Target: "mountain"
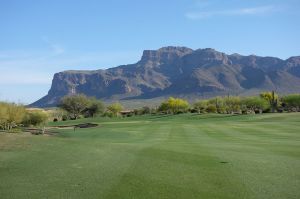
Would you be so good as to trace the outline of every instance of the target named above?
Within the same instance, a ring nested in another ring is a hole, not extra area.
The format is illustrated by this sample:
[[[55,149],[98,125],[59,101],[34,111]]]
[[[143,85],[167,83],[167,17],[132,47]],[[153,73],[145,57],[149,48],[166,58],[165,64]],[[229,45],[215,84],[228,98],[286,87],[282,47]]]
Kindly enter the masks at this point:
[[[252,55],[248,56],[244,56],[237,54],[228,55],[210,48],[193,50],[185,47],[164,47],[157,50],[145,50],[140,61],[134,64],[124,65],[104,70],[86,71],[67,71],[56,73],[53,79],[51,88],[46,96],[31,104],[31,106],[38,107],[48,107],[57,105],[63,96],[72,94],[81,93],[101,99],[106,100],[120,100],[149,99],[158,97],[177,96],[190,97],[188,96],[204,97],[228,94],[243,95],[253,94],[267,90],[275,90],[280,93],[291,93],[300,91],[300,56],[291,58],[284,60],[274,57],[264,57]]]

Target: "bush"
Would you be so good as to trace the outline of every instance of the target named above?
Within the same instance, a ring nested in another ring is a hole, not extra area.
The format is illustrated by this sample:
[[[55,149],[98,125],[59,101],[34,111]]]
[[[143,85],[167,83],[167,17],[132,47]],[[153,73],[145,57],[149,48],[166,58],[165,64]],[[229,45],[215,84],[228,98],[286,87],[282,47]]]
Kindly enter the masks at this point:
[[[217,107],[217,112],[221,114],[227,113],[226,112],[226,107],[222,106],[223,107]]]
[[[21,124],[23,120],[23,118],[26,112],[24,106],[13,103],[10,103],[0,102],[0,129],[6,130],[10,130],[15,127]]]
[[[197,110],[198,113],[205,113],[208,106],[208,100],[203,100],[196,102],[194,105],[194,109]]]
[[[274,113],[275,111],[276,110],[277,110],[279,102],[279,99],[278,94],[273,91],[271,92],[264,92],[260,94],[260,97],[264,99],[269,102],[271,112]]]
[[[107,112],[110,112],[112,116],[118,116],[121,111],[123,110],[123,106],[119,103],[114,103],[107,107]]]
[[[229,96],[224,98],[224,104],[226,111],[228,114],[232,114],[238,112],[242,111],[241,110],[241,101],[239,97]]]
[[[42,111],[30,111],[26,113],[26,115],[23,120],[23,124],[26,126],[38,126],[45,123],[48,119],[48,117],[47,113],[46,113]]]
[[[106,117],[113,117],[115,115],[111,112],[107,111],[105,112],[104,112],[103,116]]]
[[[89,103],[88,105],[84,111],[85,118],[86,117],[93,117],[97,115],[98,114],[103,114],[105,108],[103,103],[101,102],[103,101],[98,100],[95,98],[91,98],[89,99]]]
[[[170,97],[169,99],[161,103],[160,108],[159,106],[159,111],[163,112],[176,114],[179,113],[187,112],[187,111],[189,107],[189,103],[185,100],[183,99]]]
[[[217,111],[217,109],[215,105],[209,104],[211,105],[208,105],[207,109],[206,107],[206,112],[211,113],[216,113]]]
[[[143,108],[142,106],[141,113],[144,114],[150,114],[151,112],[151,111],[150,107],[146,106],[144,106]]]
[[[256,113],[261,113],[266,110],[270,107],[268,101],[263,98],[257,97],[246,97],[241,100],[242,107],[245,107],[243,108],[247,110],[245,111],[250,111]]]
[[[66,121],[70,118],[66,115],[63,115],[62,117],[62,121]]]
[[[282,105],[285,110],[292,112],[300,111],[300,94],[293,94],[285,96],[282,99]]]

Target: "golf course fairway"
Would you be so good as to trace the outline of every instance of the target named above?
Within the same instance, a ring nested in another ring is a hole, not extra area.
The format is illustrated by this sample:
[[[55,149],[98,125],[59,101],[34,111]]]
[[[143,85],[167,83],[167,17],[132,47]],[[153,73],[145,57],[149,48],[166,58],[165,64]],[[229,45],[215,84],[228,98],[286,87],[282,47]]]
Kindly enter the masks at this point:
[[[59,129],[52,135],[32,135],[28,133],[8,133],[0,132],[0,199],[42,199],[46,198],[81,199],[157,199],[164,198],[177,199],[209,198],[240,199],[254,198],[269,199],[295,199],[300,198],[300,113],[277,113],[275,114],[247,115],[228,115],[208,114],[204,115],[190,114],[168,115],[138,116],[127,118],[98,118],[52,123],[48,125],[71,125],[89,122],[99,124],[95,128]]]

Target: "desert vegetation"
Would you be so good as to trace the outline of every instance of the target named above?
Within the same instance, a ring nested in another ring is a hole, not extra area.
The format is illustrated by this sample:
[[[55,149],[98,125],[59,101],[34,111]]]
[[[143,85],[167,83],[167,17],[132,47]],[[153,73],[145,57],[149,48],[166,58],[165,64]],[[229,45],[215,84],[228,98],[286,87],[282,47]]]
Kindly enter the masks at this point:
[[[199,100],[192,104],[183,99],[171,97],[161,103],[160,106],[151,108],[146,106],[132,110],[125,110],[123,106],[118,102],[106,105],[102,101],[95,98],[88,97],[82,94],[63,97],[58,107],[45,111],[41,109],[28,109],[24,106],[20,104],[0,102],[0,129],[7,131],[21,129],[21,127],[44,127],[49,120],[58,121],[75,120],[79,118],[110,117],[116,117],[153,114],[178,114],[191,112],[192,113],[205,114],[209,113],[226,114],[259,114],[271,112],[300,112],[300,94],[293,94],[282,96],[280,96],[273,91],[269,92],[264,92],[257,96],[242,97],[236,96],[230,96],[216,97],[208,99]]]
[[[190,112],[202,114],[208,113],[231,114],[252,114],[272,112],[285,112],[299,111],[300,95],[298,94],[293,94],[279,97],[279,95],[273,91],[269,92],[264,92],[257,96],[242,97],[236,96],[230,96],[216,97],[197,101],[193,104],[190,104],[187,100],[178,98],[171,97],[164,101],[157,107],[151,107],[146,106],[132,110],[129,114],[123,114],[126,116],[153,114],[177,114]],[[83,95],[75,95],[73,96],[68,96],[62,99],[60,106],[65,112],[65,118],[76,119],[79,117],[93,117],[96,115],[100,116],[113,117],[123,116],[120,113],[125,109],[119,102],[110,104],[105,107],[104,103],[94,98],[89,98]]]
[[[19,125],[23,122],[24,116],[26,115],[26,111],[24,107],[24,106],[13,103],[9,103],[1,102],[0,105],[0,127],[1,129],[9,131],[13,128]]]
[[[76,119],[80,116],[83,115],[87,117],[94,117],[95,115],[103,113],[104,109],[104,107],[103,103],[95,98],[89,98],[82,94],[78,94],[80,95],[65,96],[67,97],[62,98],[61,102],[58,106],[63,109],[67,112],[68,112],[68,117],[71,119]]]
[[[45,126],[48,119],[48,115],[45,111],[41,110],[34,110],[26,109],[25,106],[18,104],[12,103],[0,102],[0,129],[4,130],[8,132],[16,132],[20,131],[22,127],[41,126]]]

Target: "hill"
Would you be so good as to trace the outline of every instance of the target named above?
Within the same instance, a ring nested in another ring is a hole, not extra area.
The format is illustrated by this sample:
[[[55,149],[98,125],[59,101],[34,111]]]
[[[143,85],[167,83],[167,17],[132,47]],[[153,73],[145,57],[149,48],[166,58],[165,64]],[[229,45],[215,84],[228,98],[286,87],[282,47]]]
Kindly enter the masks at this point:
[[[55,106],[63,96],[72,94],[81,93],[101,99],[106,100],[132,100],[149,99],[173,96],[178,96],[188,98],[195,97],[202,98],[228,94],[241,95],[255,94],[261,91],[268,90],[275,90],[280,93],[291,93],[300,91],[300,56],[294,57],[284,60],[274,57],[264,57],[252,55],[246,56],[236,54],[228,55],[210,48],[193,50],[185,47],[164,47],[157,50],[145,50],[140,61],[134,64],[124,65],[104,70],[86,71],[67,71],[56,73],[53,79],[51,88],[46,96],[30,105],[34,107],[46,107]]]

